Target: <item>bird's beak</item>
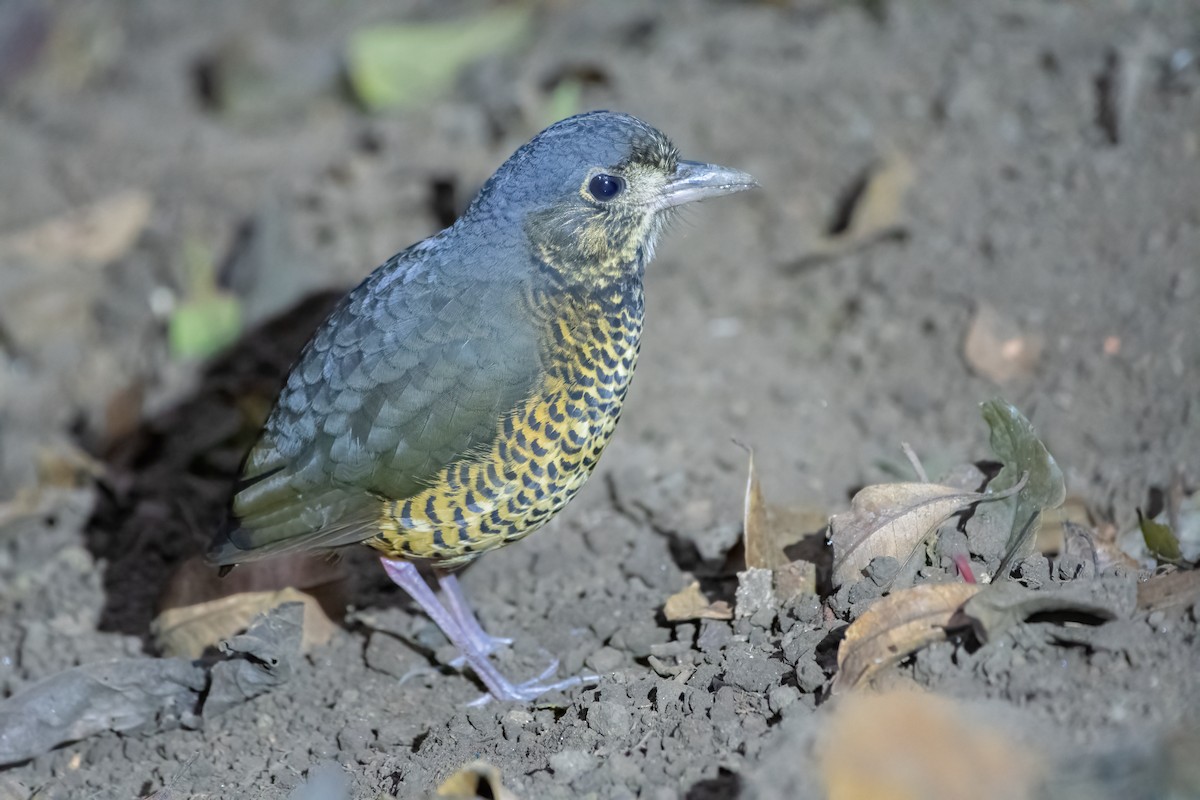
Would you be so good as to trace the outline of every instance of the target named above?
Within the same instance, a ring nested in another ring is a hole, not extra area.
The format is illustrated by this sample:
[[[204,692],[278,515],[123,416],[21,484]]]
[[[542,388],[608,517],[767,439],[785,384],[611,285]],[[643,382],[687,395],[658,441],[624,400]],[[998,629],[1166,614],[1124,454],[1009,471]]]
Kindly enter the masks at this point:
[[[747,173],[727,167],[706,163],[680,160],[673,176],[663,188],[656,205],[659,210],[676,206],[686,203],[739,192],[758,187],[759,183]]]

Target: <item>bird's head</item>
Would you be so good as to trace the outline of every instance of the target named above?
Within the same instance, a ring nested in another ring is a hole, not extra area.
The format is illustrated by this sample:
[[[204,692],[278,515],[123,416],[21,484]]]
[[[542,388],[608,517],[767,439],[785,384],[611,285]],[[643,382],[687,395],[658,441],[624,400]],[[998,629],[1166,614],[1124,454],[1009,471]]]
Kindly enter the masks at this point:
[[[526,235],[542,263],[571,283],[605,284],[641,268],[651,257],[658,236],[674,211],[685,203],[742,191],[759,185],[750,175],[730,168],[680,159],[676,148],[664,134],[633,116],[599,110],[556,122],[519,149],[487,182],[465,217],[491,221],[501,219]]]

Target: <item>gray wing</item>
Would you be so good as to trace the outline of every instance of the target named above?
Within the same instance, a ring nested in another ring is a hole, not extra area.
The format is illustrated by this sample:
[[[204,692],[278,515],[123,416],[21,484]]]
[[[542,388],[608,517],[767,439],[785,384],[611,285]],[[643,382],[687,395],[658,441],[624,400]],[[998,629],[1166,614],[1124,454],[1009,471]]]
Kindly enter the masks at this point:
[[[417,245],[388,262],[348,295],[309,342],[291,373],[260,438],[244,463],[242,487],[235,496],[230,530],[219,535],[208,555],[215,564],[230,564],[291,551],[333,547],[364,540],[376,534],[381,499],[402,499],[421,490],[447,465],[467,453],[491,446],[499,421],[530,393],[542,369],[532,324],[521,316],[518,287],[439,264],[428,246]]]

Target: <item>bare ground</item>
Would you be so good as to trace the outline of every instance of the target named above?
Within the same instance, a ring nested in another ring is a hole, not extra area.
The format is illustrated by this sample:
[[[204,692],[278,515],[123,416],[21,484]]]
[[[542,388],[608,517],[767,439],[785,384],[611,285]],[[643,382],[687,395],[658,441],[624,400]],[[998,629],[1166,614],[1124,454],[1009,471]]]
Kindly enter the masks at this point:
[[[736,579],[725,561],[740,535],[747,443],[773,501],[839,511],[855,488],[907,474],[898,443],[909,441],[932,471],[989,455],[977,404],[999,392],[1029,415],[1067,475],[1068,490],[1128,529],[1137,507],[1200,475],[1200,67],[1200,17],[1186,0],[1136,3],[993,2],[553,4],[538,13],[531,46],[473,67],[450,96],[400,115],[370,118],[341,97],[336,58],[347,31],[371,21],[433,15],[432,4],[304,3],[69,3],[58,6],[41,57],[0,57],[0,231],[18,231],[124,189],[144,190],[154,202],[135,244],[112,259],[52,264],[9,252],[0,268],[0,494],[12,516],[0,526],[0,699],[73,665],[153,654],[148,629],[170,572],[199,549],[217,517],[252,418],[333,295],[295,305],[309,292],[344,288],[392,253],[439,228],[516,145],[537,130],[554,81],[583,76],[583,106],[628,110],[667,131],[687,156],[734,165],[761,177],[761,192],[693,210],[671,233],[648,274],[648,324],[639,372],[621,428],[584,493],[544,533],[484,559],[463,578],[487,629],[517,638],[500,662],[509,675],[535,674],[554,653],[564,674],[593,668],[601,684],[528,708],[463,706],[480,691],[469,678],[437,665],[438,636],[362,552],[348,554],[350,620],[269,693],[181,728],[95,735],[0,772],[0,797],[133,798],[164,789],[169,797],[293,797],[317,764],[342,764],[352,797],[419,796],[475,758],[495,764],[518,797],[823,797],[817,743],[840,704],[828,696],[839,632],[878,591],[869,584],[734,622],[665,623],[662,602],[699,574],[707,592],[732,600]],[[1024,625],[979,648],[943,641],[903,663],[900,677],[954,699],[1045,761],[1039,796],[1074,797],[1108,764],[1110,797],[1165,797],[1177,762],[1165,745],[1194,719],[1200,680],[1199,606],[1135,610],[1136,570],[1105,576],[1125,615],[1069,642],[1043,625]],[[169,357],[161,308],[184,295],[187,247],[197,242],[223,265],[222,281],[242,298],[251,326],[232,350],[204,368]],[[963,360],[963,341],[980,305],[993,308],[1040,351],[1017,375],[998,386]],[[878,235],[828,238],[864,175],[886,163],[908,165],[912,183]],[[246,64],[262,85],[243,107],[211,96],[229,63]],[[65,480],[52,468],[77,446],[99,458],[92,478]]]

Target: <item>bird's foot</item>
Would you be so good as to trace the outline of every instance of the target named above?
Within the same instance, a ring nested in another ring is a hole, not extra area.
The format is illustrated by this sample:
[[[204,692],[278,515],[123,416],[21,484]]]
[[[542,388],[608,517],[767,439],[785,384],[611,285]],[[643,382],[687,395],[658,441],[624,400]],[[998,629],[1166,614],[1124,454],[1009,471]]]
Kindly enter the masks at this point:
[[[486,656],[512,644],[513,639],[506,637],[496,637],[488,635],[479,628],[476,632],[469,629],[463,630],[470,638],[473,646],[477,651]],[[460,669],[468,663],[465,655],[460,655],[449,662],[449,666],[456,669]]]
[[[492,701],[527,703],[546,693],[568,689],[578,686],[599,683],[600,677],[594,674],[584,674],[556,681],[547,681],[557,670],[559,663],[558,659],[554,659],[545,671],[537,677],[518,684],[513,684],[502,677],[497,681],[489,681],[489,691],[469,703],[469,707],[483,706]]]
[[[422,677],[439,674],[433,667],[425,666],[414,668],[406,672],[398,678],[398,685],[403,685],[409,681]]]
[[[535,679],[515,685],[503,676],[489,658],[488,653],[508,642],[504,639],[488,636],[482,629],[469,609],[453,576],[441,576],[440,581],[446,594],[448,608],[441,603],[415,567],[409,562],[381,558],[382,564],[394,582],[406,591],[425,611],[462,655],[463,659],[488,690],[488,694],[475,701],[474,705],[481,705],[492,700],[527,703],[545,693],[598,682],[599,676],[589,674],[556,681],[548,680],[558,668],[558,660],[553,661],[547,670]]]

